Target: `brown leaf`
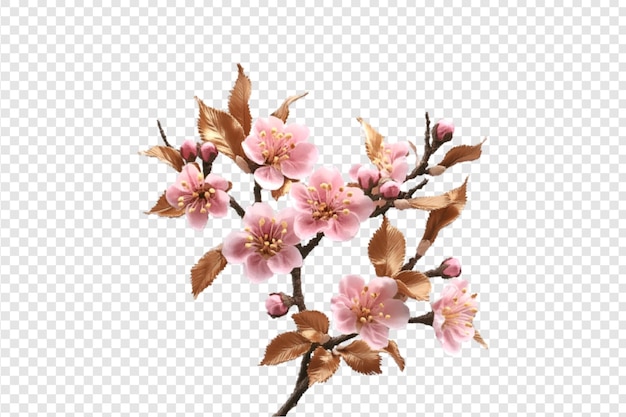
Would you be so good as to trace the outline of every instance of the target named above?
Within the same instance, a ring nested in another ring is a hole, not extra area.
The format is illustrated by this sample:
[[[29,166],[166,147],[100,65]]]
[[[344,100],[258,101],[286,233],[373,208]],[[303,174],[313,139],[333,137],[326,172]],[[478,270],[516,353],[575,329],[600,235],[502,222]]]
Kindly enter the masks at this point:
[[[270,342],[266,349],[265,355],[260,364],[263,365],[274,365],[295,359],[307,352],[312,343],[297,332],[288,332],[279,335]]]
[[[482,142],[472,146],[466,145],[462,145],[451,148],[446,154],[443,160],[437,164],[448,168],[456,164],[461,162],[470,161],[478,159],[481,155],[482,149],[481,150],[482,144],[486,141],[486,137]]]
[[[249,134],[252,122],[252,118],[249,107],[249,101],[252,87],[250,79],[244,74],[243,67],[239,64],[237,64],[238,70],[238,77],[231,92],[228,105],[229,113],[235,118],[242,128],[245,136]]]
[[[417,300],[424,301],[429,300],[429,296],[431,289],[431,282],[427,276],[420,272],[414,271],[401,271],[394,276],[398,285],[398,291],[407,296]]]
[[[139,153],[148,156],[155,157],[171,166],[179,172],[181,171],[184,165],[184,161],[179,151],[179,150],[166,146],[155,146],[145,151]]]
[[[389,340],[389,343],[387,347],[382,349],[384,351],[390,354],[390,355],[394,360],[402,372],[404,370],[405,366],[405,362],[404,358],[400,354],[398,346],[396,342],[392,340]]]
[[[217,147],[218,151],[234,160],[237,155],[245,159],[245,155],[241,144],[245,138],[243,130],[235,118],[228,113],[206,106],[200,99],[196,97],[200,109],[199,113],[198,128],[202,140],[211,142]]]
[[[362,340],[357,340],[349,345],[338,349],[337,350],[348,365],[357,372],[369,375],[382,373],[380,366],[381,364],[381,359],[380,354],[376,351],[372,350],[366,342]]]
[[[185,209],[176,208],[171,206],[167,201],[165,191],[159,199],[155,206],[144,214],[156,214],[162,217],[179,217],[185,214]]]
[[[292,103],[308,94],[306,91],[305,93],[298,95],[291,96],[286,99],[277,110],[272,113],[271,115],[280,119],[285,123],[289,115],[289,107]]]
[[[226,258],[222,254],[221,245],[206,253],[191,270],[191,274],[192,292],[195,298],[206,288],[210,286],[219,273],[224,269],[227,264]]]
[[[428,247],[433,243],[438,234],[441,229],[450,224],[459,216],[466,203],[466,195],[467,177],[465,181],[461,186],[446,193],[451,202],[447,207],[431,211],[427,222],[422,241],[428,241],[429,243]]]
[[[318,311],[310,310],[306,310],[299,313],[293,314],[292,317],[296,324],[299,332],[306,338],[312,342],[317,343],[324,343],[329,340],[329,336],[327,335],[329,328],[329,321],[326,315]]]
[[[486,349],[488,349],[488,345],[487,344],[482,337],[478,331],[478,330],[475,329],[475,334],[473,338],[473,339]]]
[[[406,200],[395,200],[394,205],[397,209],[402,210],[412,208],[430,211],[446,207],[450,204],[450,200],[447,194],[437,196],[419,197],[413,198]]]
[[[384,276],[391,277],[401,269],[405,254],[406,245],[405,238],[399,230],[390,224],[387,218],[383,216],[383,222],[380,227],[374,234],[369,242],[368,253],[371,262],[375,268],[377,276],[381,277]]]
[[[366,151],[367,155],[371,161],[376,165],[379,161],[380,157],[380,153],[382,149],[383,141],[383,136],[362,119],[361,117],[356,118],[363,127],[365,134],[365,139]]]
[[[271,191],[271,194],[274,199],[277,200],[281,197],[289,193],[290,190],[293,182],[298,182],[298,180],[293,180],[286,178],[285,177],[283,185],[279,188],[279,189]]]
[[[336,372],[340,364],[340,356],[333,355],[333,354],[319,345],[314,352],[308,367],[307,372],[310,386],[317,382],[325,382]]]

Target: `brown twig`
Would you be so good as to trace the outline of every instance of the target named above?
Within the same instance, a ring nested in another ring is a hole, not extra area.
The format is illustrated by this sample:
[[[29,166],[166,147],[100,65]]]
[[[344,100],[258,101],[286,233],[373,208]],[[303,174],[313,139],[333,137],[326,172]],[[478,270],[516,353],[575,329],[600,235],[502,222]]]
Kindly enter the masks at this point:
[[[254,198],[255,202],[261,202],[262,200],[261,192],[261,188],[259,184],[255,181],[254,186]]]
[[[308,255],[313,249],[313,248],[317,246],[321,240],[323,238],[324,234],[323,232],[318,232],[316,236],[313,238],[303,247],[299,244],[295,247],[299,250],[301,254],[303,259],[305,259]]]
[[[302,291],[301,274],[301,267],[297,267],[299,268],[294,268],[291,272],[292,278],[293,294],[293,298],[296,306],[298,307],[299,311],[303,311],[307,309],[304,300],[304,296]]]
[[[157,120],[157,122],[161,137],[167,147],[172,147],[170,144],[167,140],[166,136],[162,127],[159,120]]]
[[[243,218],[245,214],[245,210],[238,204],[234,197],[231,196],[230,199],[230,206],[236,211],[239,216]]]
[[[402,270],[412,270],[419,259],[421,259],[422,256],[418,254],[417,254],[411,258],[405,263],[401,269]]]
[[[426,125],[424,141],[424,154],[419,164],[415,167],[413,171],[407,175],[406,180],[407,181],[419,175],[424,175],[426,172],[426,170],[430,156],[438,149],[439,145],[431,146],[430,139],[430,121],[429,117],[428,112],[425,113]]]
[[[409,323],[419,323],[432,326],[434,317],[434,312],[430,311],[432,312],[430,312],[418,317],[413,317],[409,319]]]

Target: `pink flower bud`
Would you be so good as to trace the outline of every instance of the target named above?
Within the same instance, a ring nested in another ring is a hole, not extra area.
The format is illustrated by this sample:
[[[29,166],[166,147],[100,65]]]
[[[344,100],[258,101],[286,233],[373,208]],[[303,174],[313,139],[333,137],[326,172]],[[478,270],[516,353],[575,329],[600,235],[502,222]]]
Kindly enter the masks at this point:
[[[380,179],[380,173],[377,169],[369,168],[365,166],[361,166],[357,172],[357,179],[360,186],[365,189],[372,187],[376,185]]]
[[[454,132],[454,125],[451,119],[442,119],[433,127],[433,136],[436,141],[445,142],[451,140]]]
[[[440,267],[443,268],[442,273],[442,278],[454,278],[460,276],[461,272],[461,265],[458,259],[451,257],[443,261]]]
[[[183,158],[184,159],[189,162],[195,161],[195,160],[197,156],[197,145],[195,141],[191,140],[186,140],[182,145],[180,151]]]
[[[400,192],[400,184],[394,181],[386,181],[385,183],[381,185],[380,189],[380,193],[386,198],[394,198],[398,196]]]
[[[208,162],[213,160],[218,153],[217,149],[213,143],[209,142],[205,142],[201,145],[200,150],[200,156],[203,161]]]
[[[277,318],[283,316],[288,312],[289,308],[283,300],[282,294],[278,293],[273,293],[266,299],[265,306],[268,314],[273,318]]]

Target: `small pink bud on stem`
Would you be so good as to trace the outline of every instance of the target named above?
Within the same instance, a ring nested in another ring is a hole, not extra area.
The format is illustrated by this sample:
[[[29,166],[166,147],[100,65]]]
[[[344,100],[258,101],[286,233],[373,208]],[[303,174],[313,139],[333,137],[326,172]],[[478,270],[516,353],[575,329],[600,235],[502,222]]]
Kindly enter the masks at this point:
[[[438,269],[438,270],[442,277],[446,279],[451,278],[455,278],[461,275],[461,265],[459,260],[455,258],[451,257],[444,260]]]
[[[209,142],[204,142],[200,147],[200,158],[205,162],[213,162],[218,153],[217,149],[213,143]]]
[[[196,142],[192,140],[187,140],[183,142],[180,150],[181,156],[188,162],[192,162],[196,160],[198,151]]]
[[[385,183],[380,186],[380,193],[386,198],[394,198],[398,196],[400,192],[400,184],[394,181],[386,181]]]
[[[293,299],[290,297],[282,293],[272,293],[266,300],[265,305],[267,312],[272,318],[276,318],[284,316],[288,312],[289,308],[293,305]]]
[[[432,130],[432,135],[435,141],[441,142],[441,143],[449,141],[452,139],[454,131],[454,125],[451,119],[442,119],[437,123],[434,126]]]

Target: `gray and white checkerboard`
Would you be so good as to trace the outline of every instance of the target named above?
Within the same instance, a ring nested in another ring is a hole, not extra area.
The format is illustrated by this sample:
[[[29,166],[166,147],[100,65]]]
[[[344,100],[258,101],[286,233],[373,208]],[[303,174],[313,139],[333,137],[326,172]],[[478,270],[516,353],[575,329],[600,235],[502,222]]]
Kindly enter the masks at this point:
[[[422,415],[527,416],[615,415],[626,400],[626,365],[619,352],[625,347],[622,265],[626,229],[618,223],[626,195],[625,147],[618,129],[626,123],[625,8],[607,0],[595,7],[545,7],[541,1],[509,7],[486,1],[434,3],[418,8],[406,4],[382,7],[361,4],[308,6],[221,4],[177,7],[51,5],[41,1],[15,8],[16,2],[1,1],[0,20],[0,415],[144,415],[148,416],[265,415],[274,412],[292,390],[297,363],[268,368],[256,366],[270,337],[292,328],[288,320],[268,320],[261,305],[269,291],[290,290],[288,276],[277,276],[261,286],[248,283],[237,266],[230,268],[195,302],[190,293],[188,271],[197,259],[241,222],[234,216],[215,222],[201,234],[187,228],[184,221],[153,218],[143,214],[176,176],[169,168],[136,153],[158,142],[157,117],[174,144],[196,136],[194,94],[217,107],[224,107],[240,61],[253,80],[253,116],[269,114],[287,95],[308,90],[311,94],[293,106],[290,120],[308,124],[321,154],[319,164],[348,166],[365,160],[356,116],[362,116],[392,140],[421,139],[424,110],[436,118],[450,116],[457,124],[456,143],[474,143],[488,135],[481,160],[456,167],[423,189],[428,196],[453,188],[469,174],[468,204],[461,218],[443,233],[418,267],[431,268],[449,254],[460,258],[472,289],[480,293],[477,325],[492,348],[465,345],[462,359],[445,356],[429,328],[414,326],[394,333],[408,364],[403,373],[385,359],[383,375],[364,377],[344,367],[327,383],[310,389],[295,410],[296,415]],[[329,312],[329,299],[343,273],[373,274],[365,256],[366,241],[379,222],[365,224],[357,240],[340,244],[323,243],[304,266],[305,295],[311,307]],[[406,232],[409,246],[417,244],[425,213],[393,213],[390,218]],[[249,183],[229,163],[218,163],[216,169],[236,182],[233,193],[242,201],[250,201]]]

